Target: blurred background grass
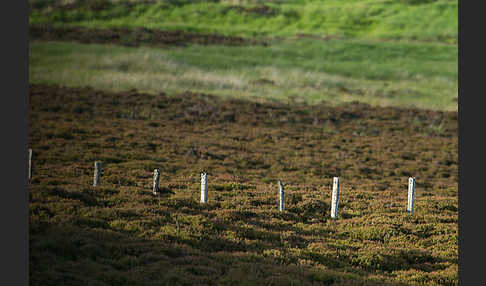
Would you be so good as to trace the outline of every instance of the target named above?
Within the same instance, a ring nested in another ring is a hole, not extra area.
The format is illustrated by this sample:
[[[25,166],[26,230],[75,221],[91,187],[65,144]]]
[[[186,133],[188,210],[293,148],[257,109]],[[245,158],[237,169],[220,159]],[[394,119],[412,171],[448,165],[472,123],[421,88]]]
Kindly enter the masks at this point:
[[[331,1],[128,1],[101,0],[81,1],[31,0],[30,25],[45,25],[56,27],[115,28],[142,28],[169,30],[178,30],[248,37],[264,40],[268,45],[230,47],[222,45],[167,47],[127,47],[60,42],[32,41],[30,47],[30,83],[55,83],[71,86],[83,86],[88,85],[107,90],[137,89],[151,93],[190,90],[226,96],[283,100],[293,98],[310,103],[324,101],[338,103],[355,100],[381,106],[407,106],[439,110],[457,111],[458,97],[457,1],[441,0],[403,0],[397,1],[359,0]]]
[[[192,90],[225,96],[251,98],[262,97],[284,101],[293,98],[311,103],[322,101],[337,103],[356,100],[376,105],[411,106],[440,110],[457,110],[457,47],[434,43],[374,42],[359,40],[338,40],[318,41],[310,39],[289,39],[279,41],[268,46],[232,47],[217,45],[206,46],[192,45],[185,48],[160,49],[147,47],[135,48],[117,46],[55,42],[45,43],[30,43],[30,83],[60,83],[70,86],[81,86],[88,85],[105,90],[124,90],[135,88],[150,93]]]
[[[303,33],[307,34],[332,35],[366,38],[380,38],[434,41],[457,43],[458,33],[458,8],[457,1],[445,0],[324,0],[297,1],[195,1],[173,0],[151,1],[111,1],[107,0],[87,1],[45,1],[31,1],[37,9],[31,11],[30,24],[49,23],[90,27],[144,27],[154,29],[180,29],[190,31],[218,33],[228,35],[261,36],[287,36]],[[72,7],[68,9],[53,9],[54,2],[60,7]]]

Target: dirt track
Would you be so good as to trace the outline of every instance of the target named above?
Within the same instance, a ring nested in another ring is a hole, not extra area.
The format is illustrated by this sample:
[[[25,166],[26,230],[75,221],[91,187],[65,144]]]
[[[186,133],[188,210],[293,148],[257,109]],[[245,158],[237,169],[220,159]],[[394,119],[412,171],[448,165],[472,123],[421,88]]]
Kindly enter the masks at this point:
[[[189,44],[198,44],[202,45],[217,44],[233,46],[250,45],[266,45],[265,42],[253,40],[235,36],[227,36],[212,34],[203,34],[180,31],[172,31],[154,30],[142,28],[129,29],[125,28],[100,29],[77,27],[54,27],[47,25],[31,25],[29,31],[29,36],[30,40],[52,41],[74,41],[82,43],[116,44],[120,45],[133,46],[145,45],[152,46],[183,46]]]

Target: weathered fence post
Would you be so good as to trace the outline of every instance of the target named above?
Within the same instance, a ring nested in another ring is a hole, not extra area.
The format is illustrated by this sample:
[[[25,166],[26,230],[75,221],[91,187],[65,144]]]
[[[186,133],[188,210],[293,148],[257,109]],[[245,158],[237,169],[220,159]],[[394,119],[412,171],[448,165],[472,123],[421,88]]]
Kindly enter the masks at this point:
[[[28,156],[29,172],[28,176],[29,180],[30,181],[32,177],[32,150],[30,147],[28,150]]]
[[[284,211],[285,207],[284,206],[284,188],[283,184],[280,179],[278,182],[279,188],[279,196],[280,200],[279,205],[279,210],[280,212]]]
[[[201,203],[207,203],[207,173],[203,172],[201,172]]]
[[[339,177],[334,177],[333,180],[332,203],[331,201],[331,218],[336,220],[338,217],[338,208],[340,181]]]
[[[154,169],[153,186],[153,194],[156,196],[159,190],[158,186],[159,182],[160,173],[159,169]]]
[[[415,178],[411,177],[410,177],[408,181],[409,182],[408,187],[408,200],[407,211],[410,212],[411,215],[413,215],[414,203],[415,184]]]
[[[94,174],[94,179],[93,186],[99,186],[100,184],[100,179],[102,171],[102,166],[101,161],[95,161],[94,166],[95,167]]]

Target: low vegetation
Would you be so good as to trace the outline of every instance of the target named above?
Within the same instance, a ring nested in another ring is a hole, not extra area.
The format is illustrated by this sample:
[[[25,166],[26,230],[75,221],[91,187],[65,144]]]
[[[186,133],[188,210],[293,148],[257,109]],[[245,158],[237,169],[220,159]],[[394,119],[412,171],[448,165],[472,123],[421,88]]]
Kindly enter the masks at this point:
[[[31,84],[29,101],[29,147],[34,150],[32,179],[29,186],[30,216],[30,285],[56,284],[61,285],[347,285],[458,285],[457,113],[408,109],[373,107],[357,102],[332,107],[323,103],[311,106],[304,103],[253,102],[188,92],[177,94],[160,92],[156,95],[143,93],[134,90],[117,93],[105,92],[91,88],[71,88]],[[339,220],[329,220],[332,176],[341,176]],[[417,178],[415,214],[405,213],[407,199],[407,182],[409,175]],[[207,206],[199,204],[200,170],[208,171],[209,197]],[[278,178],[284,182],[286,191],[286,211],[278,212]],[[92,188],[94,160],[103,161],[101,186]],[[152,196],[152,175],[155,167],[161,170],[160,196]]]
[[[33,149],[33,176],[29,183],[29,279],[31,285],[458,285],[458,150],[457,109],[458,93],[457,0],[196,0],[29,0],[29,83],[29,148]],[[340,176],[341,185],[338,220],[330,220],[332,178]],[[416,177],[416,196],[414,214],[406,213],[408,177]],[[208,172],[208,204],[200,204],[200,171]],[[286,195],[285,212],[278,211],[278,179],[284,182]],[[94,161],[102,160],[101,186],[93,187]],[[152,195],[153,170],[160,169],[159,195]]]

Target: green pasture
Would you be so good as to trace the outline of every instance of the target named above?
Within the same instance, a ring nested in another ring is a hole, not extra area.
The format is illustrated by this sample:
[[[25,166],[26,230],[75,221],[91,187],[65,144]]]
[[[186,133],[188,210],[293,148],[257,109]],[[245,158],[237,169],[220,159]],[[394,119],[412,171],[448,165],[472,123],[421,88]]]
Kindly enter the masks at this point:
[[[227,96],[246,98],[264,98],[274,100],[299,100],[311,103],[326,101],[332,104],[356,100],[374,105],[413,106],[421,108],[444,110],[457,110],[458,81],[457,58],[457,47],[435,43],[386,42],[363,40],[335,40],[295,39],[272,41],[269,46],[231,47],[216,45],[206,46],[194,45],[162,49],[146,47],[135,48],[110,45],[85,44],[61,42],[30,42],[29,79],[31,83],[53,83],[70,86],[90,86],[107,90],[124,90],[133,88],[150,93],[167,92],[172,93],[188,90]]]
[[[448,43],[457,43],[458,35],[458,1],[441,0],[362,0],[262,1],[196,1],[174,0],[150,1],[113,1],[105,0],[75,1],[31,0],[30,23],[35,24],[69,25],[89,27],[143,27],[155,29],[165,29],[217,33],[228,35],[257,36],[290,36],[298,34],[328,35],[379,39],[400,39],[426,41],[438,41]],[[69,9],[67,3],[78,3]]]

